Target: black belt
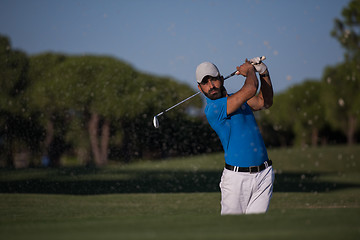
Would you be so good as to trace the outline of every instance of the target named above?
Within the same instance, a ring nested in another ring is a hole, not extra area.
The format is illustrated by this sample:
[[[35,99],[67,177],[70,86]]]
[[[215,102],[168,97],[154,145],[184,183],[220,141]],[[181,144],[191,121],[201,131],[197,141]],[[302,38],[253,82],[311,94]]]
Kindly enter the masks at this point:
[[[225,168],[232,171],[239,172],[243,172],[256,173],[261,171],[267,168],[267,167],[272,165],[272,161],[270,160],[266,160],[264,163],[259,166],[243,167],[239,167],[226,164],[225,163]]]

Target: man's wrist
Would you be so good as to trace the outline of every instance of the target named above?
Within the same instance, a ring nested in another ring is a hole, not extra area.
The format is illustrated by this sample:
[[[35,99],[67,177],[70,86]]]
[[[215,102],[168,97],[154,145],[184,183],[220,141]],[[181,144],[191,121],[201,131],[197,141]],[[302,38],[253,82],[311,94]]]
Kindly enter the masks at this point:
[[[256,69],[254,68],[249,68],[246,73],[246,76],[250,75],[249,74],[250,72],[251,74],[256,73]]]

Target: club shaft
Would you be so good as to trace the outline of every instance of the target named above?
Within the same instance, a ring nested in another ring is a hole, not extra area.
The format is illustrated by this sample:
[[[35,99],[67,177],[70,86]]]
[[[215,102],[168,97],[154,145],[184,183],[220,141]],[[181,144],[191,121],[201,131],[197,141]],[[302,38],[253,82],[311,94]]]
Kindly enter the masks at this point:
[[[158,116],[159,116],[174,108],[179,105],[185,102],[199,94],[200,94],[200,91],[187,98],[178,103],[167,109],[157,115]]]
[[[234,72],[224,78],[224,80],[225,80],[235,75],[237,71],[234,71]]]
[[[187,101],[201,93],[199,90],[198,92],[185,99],[169,108],[158,114],[155,116],[159,116],[174,108],[179,105]],[[234,71],[234,72],[224,78],[224,80],[225,80],[235,75],[237,71]]]

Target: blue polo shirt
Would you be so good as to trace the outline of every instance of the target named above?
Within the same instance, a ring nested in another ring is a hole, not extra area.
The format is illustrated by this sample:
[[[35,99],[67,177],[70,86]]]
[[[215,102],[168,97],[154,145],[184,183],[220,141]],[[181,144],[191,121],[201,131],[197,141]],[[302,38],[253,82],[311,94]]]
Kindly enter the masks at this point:
[[[221,141],[225,154],[225,162],[230,165],[234,166],[243,167],[258,166],[268,159],[267,151],[262,137],[254,116],[252,111],[248,104],[244,103],[238,110],[228,116],[227,113],[227,96],[216,100],[212,100],[206,97],[207,105],[204,112],[211,127],[215,130]]]

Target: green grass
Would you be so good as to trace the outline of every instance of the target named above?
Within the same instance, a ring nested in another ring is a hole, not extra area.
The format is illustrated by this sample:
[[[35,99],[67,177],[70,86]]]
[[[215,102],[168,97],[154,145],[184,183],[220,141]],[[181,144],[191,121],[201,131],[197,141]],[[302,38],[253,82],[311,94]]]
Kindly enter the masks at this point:
[[[223,165],[222,154],[215,154],[153,162],[143,161],[128,165],[111,166],[101,169],[68,168],[52,169],[28,169],[14,170],[0,169],[0,239],[193,239],[354,239],[360,239],[360,146],[347,147],[338,146],[312,149],[279,149],[268,151],[277,172],[275,189],[268,213],[258,215],[220,216],[220,196],[218,185]]]

